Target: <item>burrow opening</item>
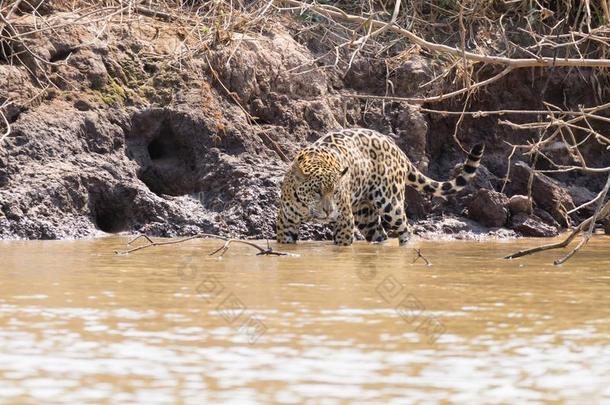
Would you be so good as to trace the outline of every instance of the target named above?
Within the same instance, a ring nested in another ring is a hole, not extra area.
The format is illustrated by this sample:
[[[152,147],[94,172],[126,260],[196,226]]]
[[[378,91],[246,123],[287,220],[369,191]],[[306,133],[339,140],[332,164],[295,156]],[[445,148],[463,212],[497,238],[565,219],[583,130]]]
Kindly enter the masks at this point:
[[[163,158],[166,154],[166,150],[160,139],[153,139],[149,144],[147,149],[151,160],[155,160]]]
[[[174,124],[169,112],[156,110],[141,113],[134,118],[131,135],[127,143],[127,154],[139,164],[138,177],[153,192],[158,195],[180,196],[199,192],[197,156],[197,144],[198,134],[187,131],[183,133],[174,128]]]
[[[164,122],[160,130],[152,140],[147,144],[147,150],[150,160],[154,162],[156,161],[169,160],[180,160],[180,156],[181,149],[184,149],[179,143],[175,133],[171,129],[168,124]]]
[[[133,213],[132,204],[134,196],[129,193],[123,193],[100,191],[90,196],[90,206],[95,226],[100,230],[107,233],[116,233],[129,230],[133,222]]]
[[[50,60],[51,63],[58,62],[64,60],[66,60],[74,51],[74,49],[68,48],[66,49],[57,50],[57,51],[51,55]]]
[[[103,231],[109,233],[117,233],[125,230],[128,228],[126,218],[123,216],[117,215],[117,212],[110,210],[99,210],[95,215],[95,223],[98,228]]]

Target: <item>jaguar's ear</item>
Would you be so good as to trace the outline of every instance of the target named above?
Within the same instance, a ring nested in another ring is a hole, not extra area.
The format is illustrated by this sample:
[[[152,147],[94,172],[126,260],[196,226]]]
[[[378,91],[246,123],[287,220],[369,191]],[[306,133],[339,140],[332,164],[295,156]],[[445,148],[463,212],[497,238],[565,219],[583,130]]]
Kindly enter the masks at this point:
[[[300,180],[304,180],[306,176],[298,163],[299,162],[295,162],[292,169],[294,175],[296,179]]]
[[[342,178],[348,171],[349,167],[344,168],[340,173],[340,176],[338,177]]]

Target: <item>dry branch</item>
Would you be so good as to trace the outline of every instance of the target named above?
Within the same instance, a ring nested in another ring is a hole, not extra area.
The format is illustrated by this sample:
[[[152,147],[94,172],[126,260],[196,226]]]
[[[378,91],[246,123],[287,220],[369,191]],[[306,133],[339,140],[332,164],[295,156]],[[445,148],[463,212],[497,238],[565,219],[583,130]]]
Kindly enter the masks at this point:
[[[451,67],[445,71],[445,75],[455,68],[457,74],[461,68],[464,85],[459,89],[448,93],[425,97],[396,97],[387,94],[383,96],[355,94],[346,94],[347,97],[410,102],[411,103],[434,103],[464,94],[470,95],[476,90],[497,81],[517,69],[537,67],[548,68],[566,67],[581,68],[610,68],[610,59],[605,58],[606,53],[603,49],[610,47],[610,43],[602,46],[602,57],[596,58],[584,57],[578,48],[577,43],[573,43],[579,58],[568,57],[567,50],[563,56],[558,56],[556,49],[553,58],[536,54],[508,40],[500,19],[501,30],[505,39],[512,47],[532,56],[531,58],[518,58],[507,56],[490,55],[465,50],[465,35],[464,14],[466,10],[471,13],[476,13],[475,9],[468,9],[464,3],[459,3],[459,12],[453,16],[453,20],[459,19],[461,46],[454,47],[430,41],[408,29],[401,27],[399,22],[407,23],[416,16],[398,22],[396,16],[396,12],[400,6],[400,2],[395,2],[395,10],[390,20],[386,22],[374,18],[375,13],[364,15],[351,14],[337,7],[296,0],[274,0],[275,4],[289,6],[280,10],[298,10],[302,13],[309,12],[327,19],[331,25],[339,26],[339,21],[350,23],[355,27],[351,32],[352,39],[335,46],[335,51],[350,45],[359,45],[351,55],[346,71],[351,67],[355,55],[359,53],[366,42],[373,36],[379,33],[389,31],[407,39],[416,46],[454,61]],[[504,66],[501,71],[486,79],[473,82],[472,78],[473,66],[479,64]],[[540,37],[539,43],[552,40],[550,35],[544,36],[526,30],[529,35]],[[353,39],[359,29],[366,31],[357,41]],[[605,33],[601,27],[595,30],[595,34]],[[591,39],[591,36],[583,36],[580,42]],[[433,7],[434,3],[430,2],[428,6]],[[338,64],[338,56],[334,65]],[[543,48],[540,44],[539,51]],[[434,82],[438,77],[429,82]],[[575,33],[571,32],[573,38]]]
[[[10,124],[6,116],[2,111],[0,106],[0,115],[2,118],[5,127],[4,133],[0,134],[0,145],[7,136],[11,133],[11,129]]]
[[[373,100],[398,101],[405,101],[405,102],[421,104],[426,103],[434,103],[443,101],[449,98],[469,92],[492,83],[500,79],[510,73],[515,68],[509,66],[497,74],[489,78],[466,87],[452,92],[435,96],[416,98],[410,98],[390,96],[362,95],[349,93],[344,95],[348,97],[372,99]]]
[[[610,216],[610,201],[606,201],[604,205],[604,200],[610,189],[610,177],[609,175],[603,190],[597,198],[600,198],[598,206],[594,214],[572,230],[569,236],[560,242],[540,246],[516,252],[506,256],[505,259],[512,259],[532,254],[543,251],[560,248],[567,247],[575,237],[586,229],[579,244],[566,255],[554,261],[555,265],[563,264],[583,247],[587,244],[593,232],[596,221]]]
[[[514,69],[533,67],[610,67],[610,59],[563,58],[538,57],[536,58],[511,58],[499,56],[489,56],[461,50],[461,49],[428,41],[420,37],[408,30],[395,25],[391,25],[387,29],[408,39],[412,42],[430,51],[439,53],[446,54],[476,62],[500,65]],[[387,26],[386,22],[349,14],[335,7],[303,2],[296,0],[276,0],[277,3],[284,3],[304,10],[313,12],[323,17],[340,19],[360,25],[369,25],[375,28],[382,28]]]

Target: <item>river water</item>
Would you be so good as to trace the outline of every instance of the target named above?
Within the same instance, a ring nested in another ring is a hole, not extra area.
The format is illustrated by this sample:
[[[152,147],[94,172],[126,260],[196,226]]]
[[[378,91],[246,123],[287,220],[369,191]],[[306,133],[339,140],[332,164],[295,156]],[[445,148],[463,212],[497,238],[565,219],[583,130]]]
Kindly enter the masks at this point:
[[[45,403],[178,403],[182,404],[272,402],[295,403],[372,403],[455,402],[460,403],[541,402],[604,403],[610,402],[610,237],[599,236],[563,267],[551,264],[562,252],[549,252],[511,261],[500,259],[507,253],[546,241],[532,240],[472,242],[450,241],[417,241],[413,243],[433,265],[427,267],[411,248],[361,243],[346,248],[316,241],[286,248],[300,256],[260,257],[248,246],[235,245],[220,259],[207,256],[221,242],[199,240],[117,256],[112,251],[125,248],[126,237],[76,241],[0,241],[0,403],[36,404]]]

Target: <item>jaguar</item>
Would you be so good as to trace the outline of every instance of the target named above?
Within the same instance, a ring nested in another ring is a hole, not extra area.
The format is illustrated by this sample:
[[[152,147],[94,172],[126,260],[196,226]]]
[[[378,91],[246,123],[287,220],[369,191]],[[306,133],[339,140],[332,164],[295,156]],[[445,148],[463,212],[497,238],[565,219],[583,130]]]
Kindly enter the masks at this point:
[[[407,244],[412,233],[405,212],[405,189],[408,184],[421,192],[444,198],[463,189],[475,175],[484,151],[484,145],[478,144],[474,146],[460,172],[454,179],[447,181],[437,181],[428,177],[419,171],[390,137],[369,129],[355,128],[330,132],[298,152],[282,181],[281,194],[276,222],[277,241],[281,243],[296,243],[301,222],[310,221],[334,224],[333,239],[335,244],[347,246],[353,244],[355,228],[370,242],[384,242],[389,236],[397,236],[400,245]]]

